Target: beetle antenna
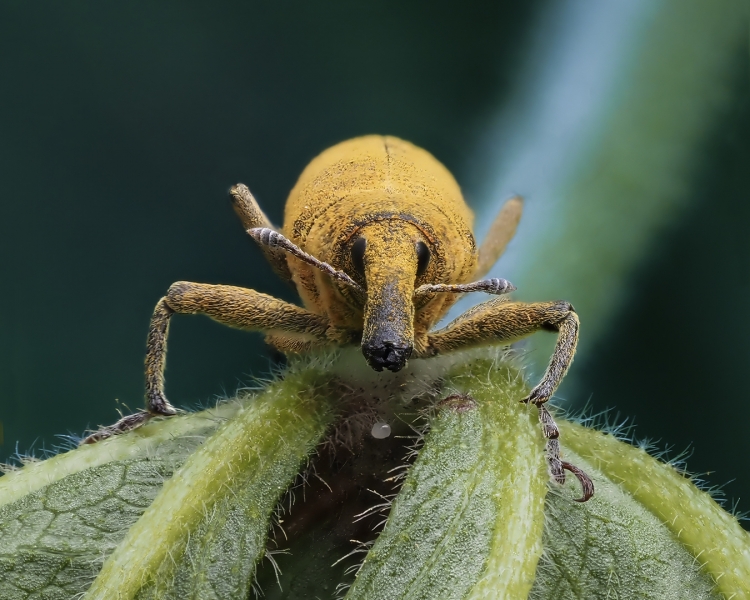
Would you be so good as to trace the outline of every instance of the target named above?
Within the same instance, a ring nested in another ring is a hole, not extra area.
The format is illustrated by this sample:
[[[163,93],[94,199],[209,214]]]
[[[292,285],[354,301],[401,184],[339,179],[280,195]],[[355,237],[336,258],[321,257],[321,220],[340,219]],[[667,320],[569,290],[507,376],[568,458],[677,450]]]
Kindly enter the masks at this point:
[[[330,275],[333,278],[340,281],[361,292],[365,291],[351,277],[344,272],[336,269],[328,263],[319,260],[304,251],[281,234],[269,228],[251,228],[246,231],[259,245],[271,248],[278,248],[285,251],[306,263],[311,265]]]
[[[492,278],[478,281],[473,283],[448,285],[449,284],[427,284],[419,287],[414,291],[415,295],[422,295],[432,293],[458,293],[483,292],[495,295],[501,295],[512,292],[517,289],[513,284],[506,280],[501,278]]]

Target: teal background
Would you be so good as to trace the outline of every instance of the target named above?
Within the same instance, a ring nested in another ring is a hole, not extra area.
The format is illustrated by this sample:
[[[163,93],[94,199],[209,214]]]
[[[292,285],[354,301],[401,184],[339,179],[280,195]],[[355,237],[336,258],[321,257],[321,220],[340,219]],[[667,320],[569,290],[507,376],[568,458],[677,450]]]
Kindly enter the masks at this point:
[[[5,2],[0,7],[0,415],[4,430],[0,458],[58,445],[56,434],[79,434],[87,427],[115,420],[115,399],[134,409],[142,405],[142,364],[146,330],[153,305],[174,280],[239,284],[294,301],[291,291],[275,277],[232,213],[225,191],[236,181],[247,183],[271,218],[280,223],[284,200],[306,162],[325,147],[352,136],[376,132],[398,135],[429,149],[453,171],[474,207],[488,167],[476,153],[483,132],[519,76],[524,40],[543,2],[337,2],[160,2],[99,3]],[[636,291],[612,323],[600,351],[575,362],[575,396],[562,395],[578,406],[590,398],[594,408],[616,407],[620,414],[635,417],[639,435],[659,439],[661,447],[696,447],[688,466],[725,488],[730,497],[750,498],[750,482],[744,444],[744,412],[723,409],[723,400],[747,395],[750,276],[747,229],[750,218],[750,68],[747,47],[737,49],[731,93],[687,181],[688,209],[675,217],[631,276]],[[177,317],[171,329],[167,393],[177,405],[209,403],[270,370],[270,360],[259,334],[230,330],[201,317]]]

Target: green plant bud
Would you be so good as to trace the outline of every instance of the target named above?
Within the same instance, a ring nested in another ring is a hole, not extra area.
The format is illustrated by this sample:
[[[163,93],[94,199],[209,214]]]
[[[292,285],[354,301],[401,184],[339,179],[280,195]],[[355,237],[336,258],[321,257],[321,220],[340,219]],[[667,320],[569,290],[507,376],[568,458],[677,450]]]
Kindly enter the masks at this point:
[[[270,598],[330,598],[336,595],[363,600],[480,598],[541,599],[628,598],[688,599],[750,598],[750,534],[678,469],[611,435],[570,422],[560,422],[563,459],[586,471],[597,489],[591,500],[579,504],[580,484],[570,475],[564,486],[550,482],[536,407],[518,402],[528,391],[514,363],[465,357],[440,379],[413,371],[430,398],[422,447],[391,502],[383,504],[388,520],[375,541],[362,544],[357,555],[346,535],[330,533],[341,526],[341,507],[293,521],[312,500],[299,498],[288,515],[290,555],[276,557],[284,573],[255,572],[267,548],[274,507],[328,430],[329,442],[342,431],[329,428],[355,389],[318,362],[299,365],[257,395],[210,410],[151,423],[135,431],[34,464],[0,478],[0,597],[4,599],[68,598],[85,593],[86,598],[247,598],[259,584]],[[380,459],[394,453],[398,422],[391,421],[396,430],[391,439],[361,439],[359,449],[339,459],[350,468],[339,472],[346,489],[365,489]],[[415,405],[412,390],[389,396],[389,406],[404,419]],[[316,506],[335,506],[321,484]],[[371,443],[390,450],[363,460]]]

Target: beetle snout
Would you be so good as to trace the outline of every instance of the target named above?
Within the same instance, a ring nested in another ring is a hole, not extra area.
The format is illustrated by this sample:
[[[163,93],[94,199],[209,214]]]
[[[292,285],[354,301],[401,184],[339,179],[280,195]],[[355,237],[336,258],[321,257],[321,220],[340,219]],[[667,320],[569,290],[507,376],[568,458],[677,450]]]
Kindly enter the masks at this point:
[[[357,251],[365,250],[361,258],[366,284],[366,296],[361,343],[362,352],[369,366],[376,371],[387,369],[393,372],[402,370],[413,351],[415,310],[413,299],[418,261],[416,240],[420,232],[410,224],[397,219],[386,219],[371,223],[361,228],[359,235],[367,241]]]
[[[413,350],[412,345],[399,345],[387,341],[385,342],[377,342],[362,346],[362,351],[369,366],[377,371],[381,371],[385,368],[393,372],[398,372],[404,367]]]

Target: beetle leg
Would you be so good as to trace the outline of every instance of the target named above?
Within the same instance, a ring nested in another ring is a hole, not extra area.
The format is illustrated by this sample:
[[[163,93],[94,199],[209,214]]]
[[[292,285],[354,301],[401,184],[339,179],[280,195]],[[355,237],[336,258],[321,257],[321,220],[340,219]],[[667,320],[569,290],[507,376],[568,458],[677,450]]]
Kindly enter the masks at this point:
[[[419,353],[423,356],[432,356],[477,346],[500,343],[509,343],[541,330],[554,331],[558,333],[557,343],[549,364],[541,380],[522,401],[537,405],[543,433],[547,439],[546,452],[550,474],[559,483],[565,483],[564,469],[573,472],[579,480],[583,488],[583,497],[578,501],[587,501],[593,494],[593,484],[583,471],[560,459],[559,431],[551,415],[544,405],[550,398],[562,380],[573,359],[578,337],[579,319],[569,302],[511,303],[500,297],[481,304],[466,312],[442,330],[428,334],[424,349]]]
[[[558,484],[564,484],[566,479],[565,470],[572,472],[579,481],[582,487],[582,497],[574,500],[578,502],[585,502],[593,496],[594,492],[594,487],[593,483],[589,477],[584,471],[568,462],[561,460],[560,453],[559,430],[552,416],[543,403],[538,405],[540,424],[541,422],[544,435],[547,439],[545,450],[549,473]]]
[[[242,222],[244,229],[263,228],[275,229],[267,217],[260,208],[257,202],[246,185],[238,184],[231,188],[229,192],[233,203],[234,210]],[[265,257],[272,267],[275,273],[285,280],[291,282],[292,278],[285,253],[282,249],[261,245],[261,250]]]
[[[538,404],[539,414],[539,419],[543,432],[545,438],[550,439],[557,439],[559,436],[559,430],[554,419],[548,409],[542,404]]]
[[[578,337],[579,319],[569,302],[519,303],[506,301],[501,297],[476,306],[459,317],[442,330],[427,334],[427,343],[422,355],[431,356],[483,345],[510,343],[541,330],[558,332],[558,340],[548,367],[539,383],[523,401],[539,405],[548,401],[560,383],[573,359]]]
[[[565,471],[560,456],[559,430],[551,414],[547,409],[544,404],[539,404],[538,407],[539,420],[542,427],[543,435],[547,440],[545,449],[546,453],[546,457],[550,474],[559,484],[565,484]]]
[[[481,278],[487,274],[503,253],[509,242],[514,236],[521,217],[524,202],[520,196],[515,196],[506,202],[496,217],[479,249],[479,256],[478,265],[474,277]]]
[[[139,426],[152,417],[174,415],[177,411],[167,399],[164,393],[164,375],[167,337],[170,318],[174,313],[193,314],[204,314],[219,322],[238,328],[264,331],[290,338],[323,342],[327,341],[328,319],[286,302],[252,290],[223,285],[213,285],[185,282],[177,282],[171,286],[166,296],[157,303],[148,332],[145,364],[146,378],[146,410],[123,418],[113,425],[103,428],[84,439],[82,443],[92,443]]]
[[[546,443],[545,450],[549,473],[554,480],[561,485],[565,483],[566,478],[563,463],[560,457],[560,443],[559,439],[555,438],[553,439],[548,439]]]

